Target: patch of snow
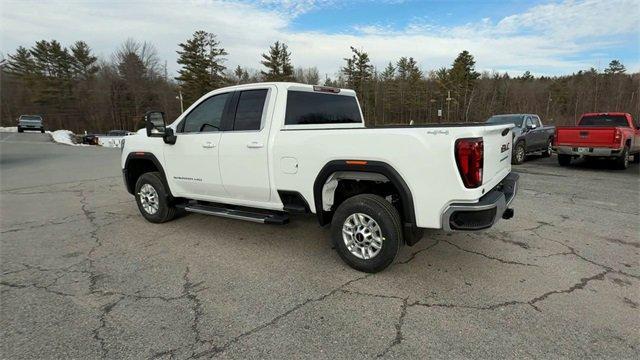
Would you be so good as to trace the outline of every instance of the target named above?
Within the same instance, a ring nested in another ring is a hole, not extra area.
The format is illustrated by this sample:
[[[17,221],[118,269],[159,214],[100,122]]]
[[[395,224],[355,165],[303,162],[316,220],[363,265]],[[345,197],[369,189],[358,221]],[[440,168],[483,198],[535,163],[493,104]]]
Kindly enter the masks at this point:
[[[47,132],[50,133],[54,142],[67,145],[78,146],[88,146],[90,145],[82,144],[76,144],[73,140],[74,136],[73,132],[72,132],[68,130],[58,130],[51,132]]]
[[[0,132],[17,132],[17,127],[0,127]]]
[[[105,147],[120,148],[122,140],[126,137],[123,136],[106,136],[102,137],[98,137],[98,145]]]

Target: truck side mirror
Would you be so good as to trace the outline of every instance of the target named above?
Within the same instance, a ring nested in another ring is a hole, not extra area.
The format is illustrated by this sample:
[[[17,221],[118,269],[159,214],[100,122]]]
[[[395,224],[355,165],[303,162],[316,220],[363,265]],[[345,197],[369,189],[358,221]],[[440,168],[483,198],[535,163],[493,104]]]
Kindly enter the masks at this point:
[[[164,142],[172,145],[176,143],[177,138],[172,128],[167,128],[166,123],[164,117],[164,113],[159,111],[150,111],[145,114],[145,125],[148,138],[149,137],[162,137]]]
[[[166,129],[166,124],[164,118],[164,113],[159,111],[150,111],[145,114],[144,120],[145,118],[145,122],[146,132],[148,137],[164,137]]]

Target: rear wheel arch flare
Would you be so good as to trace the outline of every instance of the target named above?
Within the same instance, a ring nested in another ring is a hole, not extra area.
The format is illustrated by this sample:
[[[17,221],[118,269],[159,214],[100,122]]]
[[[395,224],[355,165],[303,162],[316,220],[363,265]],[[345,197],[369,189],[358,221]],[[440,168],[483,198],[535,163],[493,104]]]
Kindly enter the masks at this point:
[[[386,178],[397,190],[402,205],[403,221],[405,223],[416,224],[413,200],[411,192],[408,186],[397,171],[391,166],[385,162],[361,160],[356,162],[350,160],[334,160],[327,163],[319,172],[314,183],[314,198],[316,214],[320,225],[327,225],[331,220],[331,211],[324,211],[323,200],[323,189],[328,179],[335,173],[367,173],[367,176],[373,179],[377,176],[382,176],[379,180]],[[348,164],[347,161],[352,163]]]

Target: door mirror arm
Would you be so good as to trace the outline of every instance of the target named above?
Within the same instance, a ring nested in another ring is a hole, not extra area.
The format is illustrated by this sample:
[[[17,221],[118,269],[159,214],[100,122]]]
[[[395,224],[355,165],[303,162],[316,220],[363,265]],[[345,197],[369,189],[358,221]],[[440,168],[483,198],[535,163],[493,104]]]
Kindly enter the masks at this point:
[[[165,131],[163,138],[164,143],[172,145],[176,143],[177,139],[177,137],[174,132],[172,128],[166,128]]]

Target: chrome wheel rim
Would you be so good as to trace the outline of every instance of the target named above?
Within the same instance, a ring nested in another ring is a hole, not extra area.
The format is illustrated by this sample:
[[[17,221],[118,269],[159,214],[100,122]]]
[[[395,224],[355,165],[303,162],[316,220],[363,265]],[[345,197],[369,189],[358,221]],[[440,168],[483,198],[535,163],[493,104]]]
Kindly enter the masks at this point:
[[[521,162],[524,158],[524,148],[522,146],[518,146],[516,155],[518,162]]]
[[[548,154],[551,154],[552,152],[552,142],[550,141],[548,142],[548,146],[547,150]]]
[[[141,188],[139,193],[138,193],[141,205],[146,212],[151,215],[155,214],[158,211],[159,207],[158,194],[154,187],[149,184],[144,184]]]
[[[380,227],[374,219],[367,215],[362,213],[356,213],[349,216],[344,222],[342,232],[344,244],[350,253],[360,259],[367,260],[371,259],[378,255],[382,248],[384,239],[382,232]]]

